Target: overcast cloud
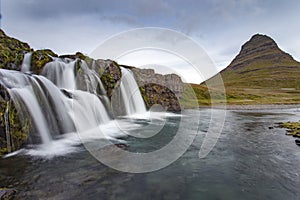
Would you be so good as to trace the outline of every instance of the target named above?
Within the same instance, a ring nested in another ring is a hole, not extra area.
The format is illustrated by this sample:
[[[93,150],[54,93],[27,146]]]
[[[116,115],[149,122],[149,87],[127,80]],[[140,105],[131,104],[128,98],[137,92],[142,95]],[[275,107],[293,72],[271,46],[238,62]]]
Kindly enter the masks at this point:
[[[149,26],[168,28],[184,33],[199,43],[207,52],[219,69],[226,67],[239,51],[242,44],[248,40],[253,34],[258,33],[266,34],[272,37],[282,49],[293,55],[296,59],[300,61],[300,52],[299,15],[300,1],[296,0],[285,1],[281,0],[201,0],[114,0],[40,0],[1,0],[1,6],[2,18],[1,27],[7,34],[28,42],[34,49],[49,48],[60,54],[71,53],[81,51],[88,54],[107,38],[122,31]]]

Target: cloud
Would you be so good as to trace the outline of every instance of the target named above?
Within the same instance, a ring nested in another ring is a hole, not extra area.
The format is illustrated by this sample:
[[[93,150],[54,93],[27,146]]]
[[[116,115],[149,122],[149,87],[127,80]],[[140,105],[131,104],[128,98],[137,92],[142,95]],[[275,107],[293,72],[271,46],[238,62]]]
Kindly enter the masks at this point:
[[[185,33],[198,42],[207,52],[219,68],[225,67],[239,51],[242,44],[250,38],[252,34],[259,33],[267,34],[274,38],[283,49],[293,54],[295,58],[300,58],[300,40],[298,24],[300,2],[296,0],[285,1],[273,0],[204,0],[200,1],[196,0],[121,0],[84,0],[23,0],[8,0],[2,1],[3,27],[8,34],[30,43],[35,48],[50,48],[59,53],[73,53],[77,51],[82,51],[88,53],[95,49],[99,44],[109,37],[120,32],[139,27],[155,26],[173,29]],[[165,37],[159,39],[171,40],[172,38]]]

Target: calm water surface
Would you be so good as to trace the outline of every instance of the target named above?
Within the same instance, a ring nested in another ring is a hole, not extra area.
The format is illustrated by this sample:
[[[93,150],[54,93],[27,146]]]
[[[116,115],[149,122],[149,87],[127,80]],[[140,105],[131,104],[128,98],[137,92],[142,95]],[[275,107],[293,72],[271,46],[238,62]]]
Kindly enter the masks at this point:
[[[205,159],[199,159],[198,154],[205,134],[199,134],[185,154],[175,162],[167,167],[155,172],[140,174],[133,174],[120,172],[103,165],[88,153],[83,146],[77,147],[79,151],[50,159],[24,155],[19,155],[0,159],[0,187],[7,187],[16,188],[18,192],[16,199],[217,199],[296,199],[300,199],[300,147],[295,145],[294,138],[285,136],[285,130],[280,128],[268,129],[275,126],[277,122],[288,121],[298,121],[300,116],[300,110],[294,109],[284,110],[236,111],[228,111],[223,131],[215,147]],[[160,148],[170,141],[178,129],[178,117],[167,117],[165,126],[160,133],[150,139],[137,139],[133,137],[121,138],[128,143],[130,152],[148,152]],[[187,121],[185,131],[188,138],[190,128],[199,128],[194,126],[199,110],[185,110],[182,117]],[[200,110],[201,120],[200,130],[205,132],[208,126],[211,110]],[[140,120],[133,120],[132,124],[140,124],[134,132],[147,133],[147,122]]]

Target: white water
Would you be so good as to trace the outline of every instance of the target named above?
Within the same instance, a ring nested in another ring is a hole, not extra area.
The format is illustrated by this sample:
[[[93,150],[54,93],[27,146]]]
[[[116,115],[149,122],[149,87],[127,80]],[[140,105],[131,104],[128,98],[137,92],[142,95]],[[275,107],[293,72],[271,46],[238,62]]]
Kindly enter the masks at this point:
[[[77,67],[77,60],[54,58],[54,61],[45,65],[41,75],[29,75],[30,70],[31,52],[25,55],[22,67],[22,72],[0,69],[0,85],[6,88],[21,117],[27,117],[30,115],[34,129],[39,135],[42,142],[37,148],[25,151],[29,154],[42,156],[61,155],[75,151],[74,145],[78,145],[83,141],[105,138],[111,140],[119,136],[124,136],[123,129],[128,129],[133,128],[132,123],[112,121],[108,113],[109,106],[112,106],[107,96],[103,85],[99,76],[94,69],[90,69],[87,64],[83,61]],[[122,79],[120,85],[121,96],[126,110],[126,115],[136,115],[146,113],[146,109],[137,84],[131,71],[126,69],[122,68]],[[126,127],[119,127],[120,124]],[[7,126],[10,123],[6,121]],[[76,133],[79,133],[79,139]]]
[[[32,113],[31,117],[32,117],[38,131],[41,137],[43,144],[49,144],[51,141],[52,140],[49,132],[49,127],[48,127],[45,119],[42,113],[41,108],[38,103],[36,98],[34,96],[32,90],[32,88],[25,88],[21,89],[11,89],[10,92],[11,96],[12,94],[12,98],[16,97],[18,94],[20,99],[21,97],[27,107],[29,113]]]
[[[121,69],[122,71],[122,78],[120,86],[122,99],[126,110],[126,114],[129,115],[145,113],[146,109],[145,104],[143,100],[138,86],[135,80],[133,73],[129,70],[122,67]]]
[[[71,114],[74,122],[75,122],[76,127],[79,132],[85,131],[98,126],[101,124],[109,123],[110,119],[104,106],[97,96],[93,95],[95,94],[90,94],[90,93],[77,90],[78,91],[74,91],[73,96],[73,100],[72,105],[73,109],[71,110]]]
[[[30,53],[26,53],[24,56],[23,62],[22,64],[21,71],[25,73],[29,73],[31,68],[31,64],[32,52],[28,52]]]
[[[42,74],[43,75],[53,82],[58,88],[62,88],[70,90],[74,90],[76,89],[75,72],[75,68],[76,60],[74,61],[66,61],[58,58],[53,61],[49,63],[46,64],[43,69]]]

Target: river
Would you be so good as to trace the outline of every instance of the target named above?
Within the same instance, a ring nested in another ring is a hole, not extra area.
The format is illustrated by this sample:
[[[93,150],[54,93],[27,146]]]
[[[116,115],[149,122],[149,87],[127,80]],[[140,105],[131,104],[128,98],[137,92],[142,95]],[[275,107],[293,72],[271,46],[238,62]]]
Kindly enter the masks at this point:
[[[156,171],[138,174],[121,172],[106,166],[96,159],[80,144],[76,146],[76,151],[63,155],[48,158],[20,153],[14,156],[0,159],[0,187],[14,188],[18,191],[15,199],[173,199],[270,199],[300,199],[300,147],[296,145],[293,138],[285,135],[285,130],[276,127],[276,122],[293,121],[298,121],[300,116],[300,109],[274,109],[272,110],[227,110],[226,119],[223,130],[215,146],[207,156],[201,159],[198,156],[205,134],[199,134],[185,153],[177,160],[168,166]],[[191,128],[198,129],[204,133],[207,128],[211,112],[208,108],[199,110],[185,110],[180,117],[171,115],[166,117],[163,128],[158,135],[147,139],[138,139],[130,136],[121,138],[128,144],[128,151],[137,152],[149,152],[162,147],[172,139],[178,130],[179,118],[185,118],[184,130],[188,138]],[[136,125],[133,132],[140,133],[147,133],[147,121],[135,119],[121,119]],[[200,127],[194,126],[196,122],[198,114],[202,115]],[[160,124],[155,119],[152,124]]]

